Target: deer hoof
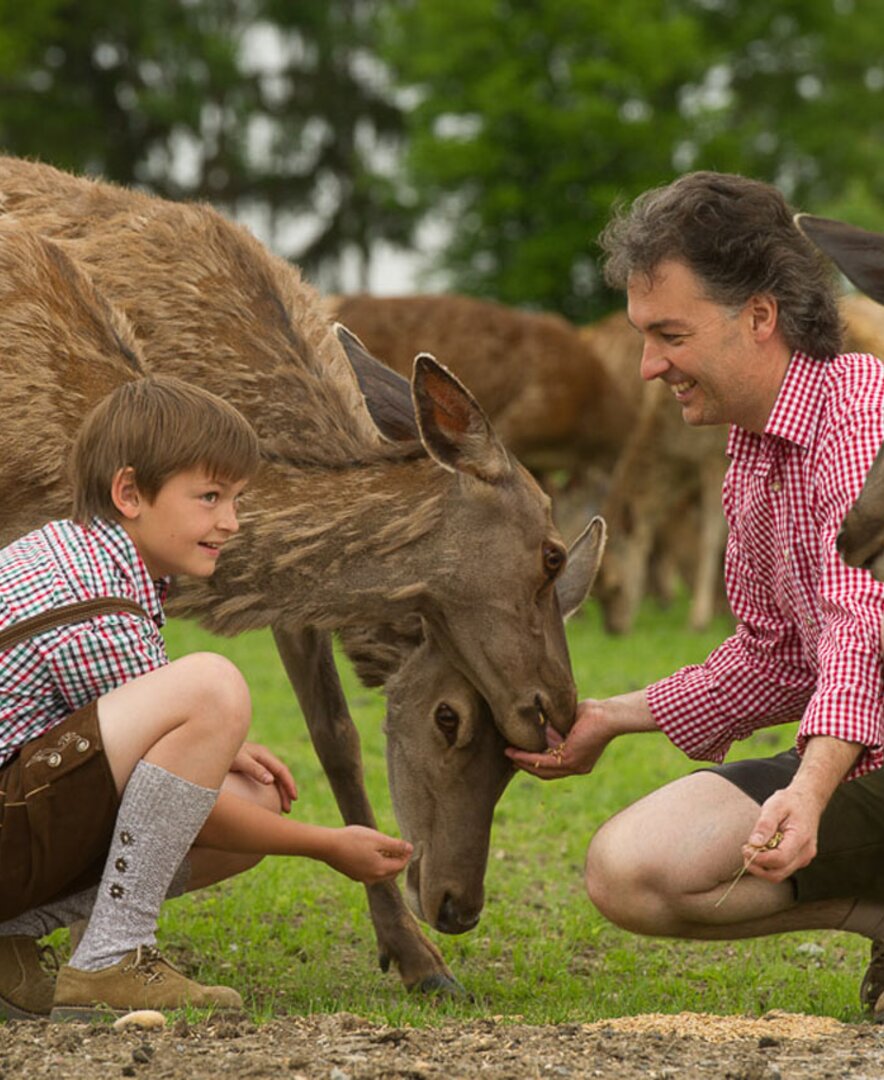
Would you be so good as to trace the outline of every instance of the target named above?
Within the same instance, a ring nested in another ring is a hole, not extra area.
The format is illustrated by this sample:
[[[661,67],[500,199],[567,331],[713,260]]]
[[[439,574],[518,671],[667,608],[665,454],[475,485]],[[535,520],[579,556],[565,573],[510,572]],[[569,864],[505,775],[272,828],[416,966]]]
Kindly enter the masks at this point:
[[[441,973],[435,973],[426,977],[412,987],[412,991],[424,994],[435,994],[461,999],[470,997],[461,983],[452,975]]]

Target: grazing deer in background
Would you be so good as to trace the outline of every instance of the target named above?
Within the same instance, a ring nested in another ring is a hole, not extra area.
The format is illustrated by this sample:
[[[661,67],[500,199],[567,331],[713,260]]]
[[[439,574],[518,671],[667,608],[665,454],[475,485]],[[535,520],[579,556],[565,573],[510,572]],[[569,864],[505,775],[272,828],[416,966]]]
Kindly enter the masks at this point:
[[[850,281],[867,296],[879,304],[884,304],[884,236],[839,222],[800,213],[795,220],[805,235],[826,253]],[[884,581],[884,447],[882,447],[866,478],[858,499],[845,518],[838,540],[838,548],[847,565],[867,567],[877,580]],[[864,330],[868,331],[870,311],[864,307]],[[864,348],[870,343],[866,340],[859,343]],[[848,342],[852,335],[848,329]],[[849,317],[850,304],[846,308]]]

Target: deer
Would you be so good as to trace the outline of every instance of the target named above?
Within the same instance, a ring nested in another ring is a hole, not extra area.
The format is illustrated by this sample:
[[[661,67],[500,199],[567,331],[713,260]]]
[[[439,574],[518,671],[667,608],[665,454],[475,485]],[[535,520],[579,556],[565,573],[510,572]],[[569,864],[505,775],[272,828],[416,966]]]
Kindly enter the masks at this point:
[[[884,235],[866,230],[841,222],[802,213],[794,218],[802,232],[826,254],[854,286],[876,303],[884,305]],[[877,580],[884,581],[884,448],[881,448],[867,476],[857,500],[847,513],[837,539],[838,550],[848,566],[867,568]]]
[[[269,625],[345,821],[374,823],[362,780],[358,741],[334,665],[329,633],[375,627],[375,650],[383,645],[398,671],[410,657],[410,690],[433,665],[470,686],[505,741],[540,750],[545,722],[567,732],[577,704],[555,584],[565,568],[566,551],[551,521],[549,501],[524,468],[507,453],[475,399],[451,373],[426,354],[417,356],[411,380],[393,381],[349,333],[331,328],[314,292],[293,267],[269,254],[252,236],[208,207],[174,204],[96,181],[72,177],[44,165],[4,159],[0,163],[0,221],[27,229],[63,254],[131,328],[147,367],[189,379],[228,398],[246,414],[259,432],[264,459],[236,546],[212,582],[182,584],[170,610],[225,635]],[[427,989],[457,986],[438,949],[421,933],[394,886],[371,886],[367,893],[383,968],[395,963],[405,986]],[[0,539],[15,536],[65,505],[61,481],[52,477],[28,487],[29,514],[3,513]],[[475,900],[460,909],[456,883],[422,905],[426,920],[454,933],[475,924]],[[425,858],[421,875],[428,897],[431,861]],[[421,715],[436,717],[429,694]]]
[[[536,474],[553,498],[553,513],[564,537],[575,537],[595,510],[607,523],[608,543],[595,590],[609,633],[629,633],[653,569],[671,566],[672,550],[666,539],[677,521],[697,517],[688,575],[694,587],[689,623],[700,630],[710,622],[719,593],[725,537],[720,492],[726,464],[723,432],[684,433],[677,404],[639,379],[640,340],[622,312],[579,330],[561,316],[517,310],[501,304],[455,294],[384,297],[360,294],[326,298],[327,311],[355,332],[371,352],[398,373],[408,372],[412,344],[449,358],[452,369],[470,386],[508,448]],[[671,575],[660,585],[672,592]]]
[[[679,406],[660,383],[643,383],[639,374],[642,347],[640,336],[629,323],[625,312],[619,311],[580,330],[609,371],[613,380],[633,397],[633,413],[598,511],[608,524],[609,538],[595,591],[608,633],[629,633],[656,564],[668,566],[677,554],[669,537],[681,535],[675,526],[687,516],[696,515],[695,538],[690,548],[692,596],[688,622],[693,629],[705,629],[714,614],[717,596],[721,590],[726,529],[720,498],[726,466],[726,430],[719,427],[689,430],[682,420]]]
[[[663,573],[675,564],[693,587],[689,620],[692,630],[704,630],[711,620],[722,585],[725,526],[721,505],[721,488],[727,463],[724,452],[727,437],[725,428],[687,429],[678,405],[659,382],[643,383],[640,378],[641,339],[623,311],[617,311],[597,323],[582,327],[582,332],[617,384],[631,394],[631,411],[621,447],[598,511],[608,524],[610,538],[595,590],[608,633],[625,634],[633,628],[639,605],[657,569],[656,585],[665,600],[671,592],[671,584]],[[681,523],[689,516],[693,524],[693,542],[686,545],[689,566],[684,561],[685,538]]]
[[[338,319],[359,337],[371,353],[396,372],[408,375],[414,345],[445,358],[452,371],[469,386],[510,452],[527,466],[553,500],[553,516],[560,531],[568,542],[577,537],[595,509],[634,412],[632,396],[618,384],[572,323],[557,314],[521,310],[496,302],[453,293],[385,297],[362,294],[326,297],[323,303],[332,318]]]

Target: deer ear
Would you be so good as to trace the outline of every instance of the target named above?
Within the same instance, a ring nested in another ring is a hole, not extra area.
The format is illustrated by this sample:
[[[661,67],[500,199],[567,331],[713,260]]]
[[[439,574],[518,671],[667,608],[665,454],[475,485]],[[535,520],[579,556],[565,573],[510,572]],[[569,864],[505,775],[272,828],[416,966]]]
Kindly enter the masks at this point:
[[[470,393],[452,373],[428,354],[422,353],[415,358],[412,390],[421,440],[431,457],[446,469],[464,472],[490,483],[499,482],[510,473],[511,465],[508,455],[492,428],[486,415]]]
[[[352,367],[370,415],[378,429],[385,438],[393,442],[418,440],[420,436],[414,410],[409,382],[370,354],[358,337],[340,323],[334,323],[334,331]]]
[[[847,278],[862,292],[879,303],[884,304],[884,236],[833,220],[802,213],[795,216],[795,221],[800,230],[821,250],[830,258]]]
[[[567,619],[577,611],[589,593],[601,562],[606,540],[606,524],[603,518],[595,516],[569,548],[568,559],[564,570],[557,580],[555,588],[563,618]]]

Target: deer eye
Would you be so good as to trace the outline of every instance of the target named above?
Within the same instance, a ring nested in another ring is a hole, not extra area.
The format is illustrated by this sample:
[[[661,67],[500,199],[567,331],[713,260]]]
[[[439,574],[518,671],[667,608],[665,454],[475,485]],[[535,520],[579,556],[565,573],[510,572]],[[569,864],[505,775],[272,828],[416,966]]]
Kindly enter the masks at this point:
[[[435,711],[435,721],[437,726],[442,733],[449,745],[453,745],[455,741],[459,726],[460,718],[456,710],[446,703],[442,702],[437,707]]]
[[[566,554],[561,548],[555,545],[549,543],[543,545],[542,553],[544,570],[549,578],[553,578],[557,576],[564,566],[566,559]]]

